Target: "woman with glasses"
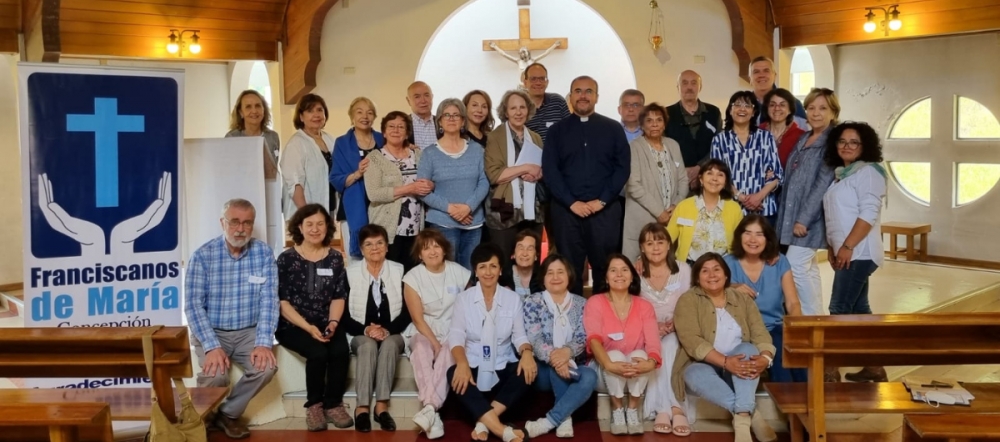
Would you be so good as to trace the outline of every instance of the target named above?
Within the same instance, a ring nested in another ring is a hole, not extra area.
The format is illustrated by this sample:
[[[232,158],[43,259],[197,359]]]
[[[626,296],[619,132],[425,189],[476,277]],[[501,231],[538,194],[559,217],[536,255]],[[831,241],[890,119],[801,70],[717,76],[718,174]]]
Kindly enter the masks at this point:
[[[743,207],[744,214],[754,213],[765,216],[773,226],[778,209],[777,202],[773,193],[778,187],[781,181],[782,171],[774,138],[769,131],[759,129],[755,122],[759,111],[756,97],[752,91],[740,91],[731,96],[726,112],[725,130],[716,135],[712,142],[711,157],[721,159],[731,169],[734,185],[735,200]]]
[[[422,160],[418,168],[417,178],[431,181],[435,188],[421,199],[428,206],[426,219],[429,227],[439,230],[454,247],[456,252],[455,261],[469,270],[472,250],[480,243],[481,228],[485,221],[482,203],[489,189],[489,182],[484,171],[484,147],[464,138],[462,133],[467,117],[465,105],[457,98],[448,98],[439,104],[437,115],[441,136],[436,143],[424,149]]]
[[[500,247],[505,257],[511,256],[515,237],[521,230],[529,229],[541,236],[544,211],[539,193],[542,174],[539,155],[539,161],[517,164],[526,148],[539,153],[543,143],[539,135],[525,126],[526,122],[534,117],[535,107],[525,91],[511,90],[504,94],[496,110],[502,124],[490,134],[485,153],[485,172],[491,186],[490,198],[486,205],[486,224],[490,232],[490,240]]]
[[[801,135],[807,130],[799,126],[794,115],[796,99],[788,90],[778,87],[765,95],[763,102],[762,116],[759,128],[770,132],[777,145],[778,154],[782,167],[786,167],[788,157],[796,146]]]
[[[882,164],[882,147],[877,132],[866,123],[846,122],[835,127],[829,134],[824,159],[827,165],[834,169],[835,179],[823,198],[828,256],[835,273],[829,310],[832,315],[872,313],[868,299],[870,275],[882,265],[884,256],[880,224],[881,209],[887,190],[887,174]],[[860,372],[846,374],[845,379],[852,381],[888,382],[884,367],[864,367]],[[835,378],[839,381],[839,372],[834,372]]]
[[[367,197],[370,201],[368,215],[370,222],[387,229],[389,243],[388,260],[401,263],[407,272],[416,265],[411,253],[417,234],[422,230],[424,222],[424,208],[419,199],[430,193],[433,188],[433,183],[426,179],[417,179],[417,171],[422,152],[420,149],[409,149],[407,141],[412,133],[411,119],[405,112],[392,111],[381,120],[381,130],[384,135],[385,143],[378,154],[369,156],[369,165],[364,174],[364,181]]]
[[[344,330],[352,337],[351,348],[357,357],[356,376],[357,404],[355,415],[355,429],[360,432],[370,432],[372,419],[386,431],[395,431],[396,423],[388,412],[390,396],[398,357],[404,350],[404,340],[402,334],[412,321],[403,299],[403,265],[386,259],[388,248],[388,234],[382,226],[369,224],[360,229],[358,237],[364,259],[351,264],[347,269],[349,292],[347,300],[347,313],[342,320]],[[373,385],[376,403],[374,412],[370,414],[370,405],[373,392]]]

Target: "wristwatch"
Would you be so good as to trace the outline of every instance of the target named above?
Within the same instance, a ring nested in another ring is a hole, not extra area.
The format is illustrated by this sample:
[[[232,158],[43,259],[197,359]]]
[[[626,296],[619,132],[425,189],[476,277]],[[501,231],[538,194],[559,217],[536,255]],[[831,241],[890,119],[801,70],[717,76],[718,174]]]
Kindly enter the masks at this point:
[[[760,355],[768,360],[768,364],[767,368],[771,368],[773,364],[773,357],[769,356],[765,354]]]
[[[853,248],[855,247],[849,246],[845,243],[844,242],[843,247],[850,251],[853,251]]]
[[[606,202],[602,201],[599,201],[602,207],[605,207],[606,206]]]

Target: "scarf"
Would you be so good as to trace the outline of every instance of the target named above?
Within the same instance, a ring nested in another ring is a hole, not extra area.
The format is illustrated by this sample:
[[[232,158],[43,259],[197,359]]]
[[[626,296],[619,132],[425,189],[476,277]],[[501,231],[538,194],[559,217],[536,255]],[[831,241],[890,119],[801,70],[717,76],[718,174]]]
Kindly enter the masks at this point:
[[[477,283],[473,288],[472,296],[483,317],[482,327],[480,332],[481,354],[481,362],[478,367],[478,372],[476,382],[479,391],[490,391],[499,382],[496,373],[496,362],[497,358],[496,351],[498,347],[496,339],[496,319],[498,315],[499,305],[497,301],[498,293],[494,295],[492,308],[487,311],[481,285]]]
[[[549,311],[553,316],[553,347],[558,349],[566,346],[568,342],[572,339],[573,330],[573,326],[569,318],[568,314],[572,306],[572,297],[569,292],[566,294],[562,305],[556,305],[549,291],[544,291],[542,297]],[[571,369],[578,368],[575,362],[571,357],[569,364]]]
[[[872,166],[885,180],[887,177],[887,173],[884,167],[879,163],[870,163],[863,161],[856,161],[847,166],[843,166],[835,168],[835,177],[837,181],[841,181],[861,170],[868,165]]]
[[[512,187],[513,199],[513,205],[515,209],[519,208],[523,210],[525,220],[535,220],[536,216],[535,211],[535,199],[536,183],[524,182],[519,178],[515,178],[510,183]],[[514,140],[509,123],[505,123],[508,131],[507,142],[507,167],[514,167],[516,163],[515,147]],[[522,127],[522,150],[529,145],[538,148],[532,141],[526,130]]]

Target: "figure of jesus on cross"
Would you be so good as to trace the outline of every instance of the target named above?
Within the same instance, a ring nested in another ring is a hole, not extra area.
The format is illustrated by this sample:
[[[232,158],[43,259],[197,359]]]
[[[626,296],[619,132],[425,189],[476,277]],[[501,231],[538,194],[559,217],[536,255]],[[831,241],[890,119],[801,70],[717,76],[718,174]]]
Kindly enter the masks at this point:
[[[533,63],[537,62],[551,53],[554,49],[568,49],[568,38],[554,38],[532,39],[530,31],[530,0],[518,0],[519,12],[519,38],[503,40],[483,40],[483,51],[495,51],[518,65],[520,74],[522,77],[525,69]],[[539,56],[532,56],[531,50],[545,50]]]

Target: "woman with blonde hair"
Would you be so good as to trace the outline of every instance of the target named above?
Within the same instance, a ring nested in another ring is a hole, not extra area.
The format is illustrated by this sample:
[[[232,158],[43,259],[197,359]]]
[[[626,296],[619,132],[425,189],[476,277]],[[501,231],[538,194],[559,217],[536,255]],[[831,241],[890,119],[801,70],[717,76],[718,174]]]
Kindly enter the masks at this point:
[[[244,137],[259,136],[263,138],[264,144],[264,163],[265,179],[276,179],[278,170],[277,165],[278,156],[280,149],[280,141],[277,133],[269,128],[271,124],[271,115],[268,103],[260,93],[251,89],[241,92],[237,99],[231,115],[230,124],[230,130],[224,137]]]
[[[340,224],[340,230],[346,257],[355,260],[361,259],[362,255],[357,238],[358,231],[368,223],[368,200],[363,179],[370,162],[368,155],[384,144],[383,135],[373,129],[377,115],[374,103],[366,97],[357,97],[351,103],[348,110],[348,115],[351,119],[352,127],[343,135],[336,139],[334,151],[335,159],[330,175],[330,182],[341,195],[341,203],[337,209],[335,217]]]

